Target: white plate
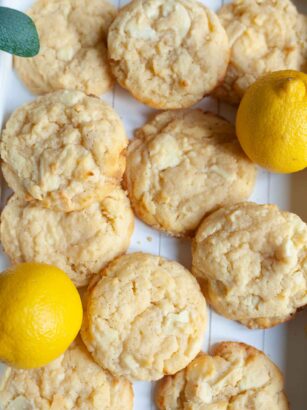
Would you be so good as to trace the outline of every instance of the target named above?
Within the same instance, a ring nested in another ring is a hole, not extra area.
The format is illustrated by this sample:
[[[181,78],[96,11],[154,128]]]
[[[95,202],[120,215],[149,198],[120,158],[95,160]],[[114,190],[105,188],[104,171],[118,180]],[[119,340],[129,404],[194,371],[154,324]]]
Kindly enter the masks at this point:
[[[204,339],[203,349],[208,350],[214,343],[225,340],[234,340],[248,343],[264,351],[282,370],[286,377],[286,387],[292,410],[300,410],[307,409],[307,335],[306,331],[307,319],[306,309],[288,324],[281,325],[269,330],[249,330],[242,326],[226,319],[211,311],[209,323]],[[261,203],[276,203],[282,208],[296,213],[306,221],[307,217],[307,171],[288,176],[272,174],[260,169],[258,174],[257,183],[251,200]],[[186,266],[190,267],[190,241],[174,239],[150,228],[137,220],[135,232],[132,239],[130,251],[141,250],[177,260]],[[16,108],[34,98],[21,83],[11,68],[11,57],[3,52],[0,56],[0,123],[2,118],[6,120],[9,114]],[[113,92],[103,96],[103,99],[110,103],[123,119],[128,133],[131,138],[134,129],[142,125],[148,116],[153,110],[135,101],[128,93],[116,86]],[[135,410],[153,410],[155,407],[152,400],[154,385],[149,383],[135,383]],[[233,121],[235,113],[233,108],[208,98],[199,104],[200,107],[220,114]],[[0,0],[0,4],[24,10],[34,1],[28,0]],[[220,0],[202,0],[206,5],[214,9],[219,8],[224,2]],[[295,1],[300,10],[307,13],[307,0]],[[4,268],[8,262],[2,251],[0,257],[0,267]],[[129,1],[112,0],[116,6],[122,6]],[[5,192],[2,198],[2,204],[6,197]]]

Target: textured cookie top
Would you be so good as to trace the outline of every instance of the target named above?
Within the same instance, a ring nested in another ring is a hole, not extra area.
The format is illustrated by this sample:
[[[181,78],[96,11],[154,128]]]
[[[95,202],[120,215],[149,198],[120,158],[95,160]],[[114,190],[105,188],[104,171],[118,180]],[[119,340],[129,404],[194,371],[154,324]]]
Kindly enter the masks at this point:
[[[229,59],[229,48],[227,36],[216,15],[199,2],[191,0],[134,0],[121,10],[111,26],[108,36],[108,48],[111,66],[113,73],[121,85],[129,90],[135,98],[155,108],[181,108],[191,106],[212,90],[223,79]]]
[[[66,213],[44,208],[38,202],[28,203],[14,195],[3,210],[1,217],[1,242],[4,250],[13,263],[33,261],[52,264],[64,270],[77,286],[83,286],[87,284],[93,274],[97,273],[113,258],[125,252],[128,248],[134,225],[134,218],[129,201],[124,192],[119,188],[117,188],[99,203],[97,202],[82,210]]]
[[[136,253],[123,256],[115,260],[102,272],[102,276],[98,283],[91,288],[87,297],[87,303],[82,330],[82,337],[97,363],[115,375],[125,377],[131,380],[156,380],[167,374],[173,374],[185,367],[199,352],[206,323],[206,304],[195,278],[182,266],[176,262],[166,260],[160,257],[147,254]]]
[[[0,407],[4,410],[76,410],[133,410],[133,391],[130,383],[121,379],[117,379],[97,365],[90,356],[81,341],[77,340],[62,356],[43,368],[31,370],[23,370],[7,369],[0,387]]]
[[[60,89],[66,89],[79,90],[89,94],[100,95],[111,87],[113,82],[107,59],[106,39],[109,26],[116,15],[116,10],[108,1],[100,0],[37,0],[28,12],[35,22],[40,38],[41,49],[38,56],[31,58],[15,58],[15,67],[22,80],[31,91],[38,94],[42,94]]]
[[[264,410],[289,410],[287,399],[283,391],[284,386],[282,374],[279,370],[269,359],[265,354],[251,346],[234,342],[223,342],[214,347],[213,356],[201,354],[195,359],[183,370],[172,377],[168,376],[159,383],[156,395],[156,402],[159,410],[241,410],[245,409]]]
[[[300,71],[305,72],[306,74],[307,70],[307,15],[299,14],[298,18],[297,31],[298,39],[300,47],[301,55]]]
[[[244,154],[236,138],[234,127],[225,120],[213,114],[205,113],[199,110],[167,112],[159,114],[136,132],[135,139],[130,145],[128,150],[127,167],[125,176],[130,198],[137,215],[147,223],[177,236],[191,234],[197,227],[205,215],[220,206],[244,200],[249,196],[254,184],[256,171],[254,166]]]
[[[91,97],[77,91],[59,91],[44,96],[17,109],[9,119],[2,134],[1,153],[3,174],[9,185],[18,195],[28,201],[35,199],[40,200],[45,207],[68,211],[84,208],[95,201],[99,201],[111,191],[121,178],[125,167],[125,150],[128,141],[122,124],[118,116],[113,109],[96,97]]]
[[[243,203],[221,209],[205,219],[199,228],[193,244],[193,272],[200,281],[208,300],[219,313],[227,317],[241,322],[249,327],[260,328],[271,327],[288,319],[300,308],[307,304],[307,226],[297,215],[287,212],[283,212],[273,205],[261,205],[253,203]]]
[[[224,6],[219,10],[218,15],[227,33],[231,49],[231,58],[223,84],[215,92],[219,98],[234,103],[239,103],[246,89],[263,74],[284,69],[300,69],[301,50],[297,38],[296,30],[298,13],[290,0],[234,0],[233,2]]]

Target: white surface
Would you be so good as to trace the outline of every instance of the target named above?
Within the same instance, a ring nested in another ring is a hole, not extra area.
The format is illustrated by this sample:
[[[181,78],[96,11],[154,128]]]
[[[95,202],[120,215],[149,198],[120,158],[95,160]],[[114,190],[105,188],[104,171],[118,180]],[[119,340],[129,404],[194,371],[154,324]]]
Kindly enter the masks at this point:
[[[202,347],[206,350],[215,343],[224,340],[234,340],[248,343],[264,351],[283,371],[286,377],[287,392],[290,400],[292,410],[307,410],[307,334],[305,330],[307,323],[307,310],[291,322],[266,331],[258,330],[249,330],[238,324],[222,317],[214,312],[210,312],[210,318]],[[258,174],[257,183],[251,200],[261,203],[276,203],[282,208],[296,213],[307,222],[307,170],[288,176],[272,174],[260,169]],[[132,239],[130,251],[140,250],[160,255],[177,260],[189,268],[190,264],[190,244],[188,240],[179,240],[171,238],[137,221],[135,232]],[[18,106],[29,101],[34,98],[23,86],[10,67],[10,57],[3,53],[0,57],[0,122],[3,114],[5,121],[10,113]],[[116,86],[114,90],[102,98],[112,105],[122,118],[125,124],[129,137],[132,137],[134,129],[142,125],[153,110],[135,101],[128,93]],[[151,410],[155,408],[152,399],[154,385],[149,383],[135,383],[135,410]],[[235,114],[233,108],[215,101],[208,98],[198,105],[202,108],[218,113],[233,121]],[[0,0],[0,4],[24,10],[31,4],[32,0]],[[223,4],[223,0],[203,0],[203,3],[215,10]],[[295,1],[300,10],[307,12],[307,0]],[[1,252],[0,267],[4,268],[7,264],[7,258]],[[118,7],[123,5],[129,1],[114,0],[113,3]]]

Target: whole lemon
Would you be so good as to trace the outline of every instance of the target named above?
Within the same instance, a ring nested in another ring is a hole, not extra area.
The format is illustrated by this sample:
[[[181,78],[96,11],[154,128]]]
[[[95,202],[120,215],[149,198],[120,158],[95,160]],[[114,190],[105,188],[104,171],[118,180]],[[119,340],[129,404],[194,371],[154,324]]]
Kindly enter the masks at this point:
[[[78,333],[82,320],[82,306],[79,294],[73,283],[63,271],[53,266],[36,263],[23,263],[11,267],[0,275],[0,360],[16,368],[35,368],[45,365],[59,356],[67,349]]]
[[[301,72],[288,70],[269,73],[255,82],[246,92],[239,107],[236,122],[237,135],[243,149],[249,158],[263,167],[275,172],[290,173],[304,169],[307,165],[307,75]]]

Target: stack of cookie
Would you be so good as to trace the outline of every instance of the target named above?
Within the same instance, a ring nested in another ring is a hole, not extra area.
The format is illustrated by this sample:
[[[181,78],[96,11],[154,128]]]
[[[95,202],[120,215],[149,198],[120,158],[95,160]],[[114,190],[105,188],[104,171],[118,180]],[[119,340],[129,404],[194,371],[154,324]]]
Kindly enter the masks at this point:
[[[78,91],[58,91],[46,95],[16,110],[9,119],[2,133],[1,152],[3,174],[9,186],[15,192],[2,212],[1,223],[1,241],[5,251],[13,263],[32,261],[53,264],[64,270],[78,287],[87,285],[91,276],[99,271],[111,260],[127,250],[133,230],[134,219],[127,196],[120,186],[120,180],[125,169],[127,138],[121,121],[115,112],[101,100]]]
[[[29,261],[52,263],[67,272],[76,286],[86,286],[93,275],[97,273],[111,260],[127,250],[134,227],[134,217],[125,193],[119,185],[126,166],[126,149],[128,142],[122,122],[113,109],[96,97],[111,88],[113,81],[107,60],[106,38],[109,26],[116,15],[116,8],[106,1],[70,0],[37,0],[29,11],[36,24],[40,36],[41,48],[39,55],[32,59],[15,58],[15,67],[20,77],[32,92],[45,95],[19,109],[10,117],[2,134],[1,153],[3,174],[9,186],[15,192],[2,213],[1,238],[3,247],[13,263]]]

